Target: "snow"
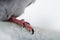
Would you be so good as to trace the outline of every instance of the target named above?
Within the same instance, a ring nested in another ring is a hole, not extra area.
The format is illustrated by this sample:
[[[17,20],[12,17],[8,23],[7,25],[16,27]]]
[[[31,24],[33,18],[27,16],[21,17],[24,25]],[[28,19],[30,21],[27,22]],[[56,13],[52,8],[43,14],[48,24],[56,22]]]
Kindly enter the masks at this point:
[[[60,40],[60,32],[53,31],[45,29],[41,29],[37,27],[33,27],[35,31],[35,33],[33,35],[24,28],[22,26],[9,22],[1,22],[0,20],[0,40]]]

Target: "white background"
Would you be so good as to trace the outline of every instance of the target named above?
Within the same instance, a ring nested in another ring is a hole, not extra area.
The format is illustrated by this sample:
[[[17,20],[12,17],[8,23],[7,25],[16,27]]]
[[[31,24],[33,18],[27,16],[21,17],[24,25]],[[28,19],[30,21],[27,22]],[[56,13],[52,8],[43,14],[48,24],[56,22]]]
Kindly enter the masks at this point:
[[[18,18],[20,19],[24,19],[29,22],[30,22],[32,26],[43,28],[51,30],[59,31],[60,33],[60,0],[36,0],[36,2],[28,7],[26,9],[23,15]]]

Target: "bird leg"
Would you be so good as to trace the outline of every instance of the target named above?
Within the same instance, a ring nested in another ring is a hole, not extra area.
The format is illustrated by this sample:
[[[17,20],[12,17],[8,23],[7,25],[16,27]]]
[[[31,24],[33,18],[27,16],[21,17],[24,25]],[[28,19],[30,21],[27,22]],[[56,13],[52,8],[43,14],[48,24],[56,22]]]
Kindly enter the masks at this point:
[[[34,34],[34,30],[29,23],[24,21],[24,19],[20,20],[16,19],[16,17],[12,17],[8,20],[11,22],[13,22],[19,25],[21,25],[26,28],[30,33],[31,30],[32,34]]]

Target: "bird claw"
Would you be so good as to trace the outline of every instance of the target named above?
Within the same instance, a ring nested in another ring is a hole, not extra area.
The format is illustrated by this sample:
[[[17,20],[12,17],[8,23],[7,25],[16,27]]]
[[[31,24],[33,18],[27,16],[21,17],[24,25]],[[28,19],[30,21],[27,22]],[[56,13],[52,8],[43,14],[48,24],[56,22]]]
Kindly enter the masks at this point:
[[[32,27],[32,34],[34,34],[34,29]]]

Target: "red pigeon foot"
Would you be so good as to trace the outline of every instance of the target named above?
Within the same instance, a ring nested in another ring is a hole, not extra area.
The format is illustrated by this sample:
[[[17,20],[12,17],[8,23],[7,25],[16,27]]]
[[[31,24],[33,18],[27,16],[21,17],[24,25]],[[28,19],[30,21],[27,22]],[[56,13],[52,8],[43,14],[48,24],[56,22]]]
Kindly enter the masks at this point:
[[[16,19],[16,17],[12,17],[8,20],[11,22],[13,22],[17,24],[21,25],[26,28],[30,33],[31,30],[33,35],[34,34],[34,30],[29,23],[24,21],[24,19],[20,20]]]

